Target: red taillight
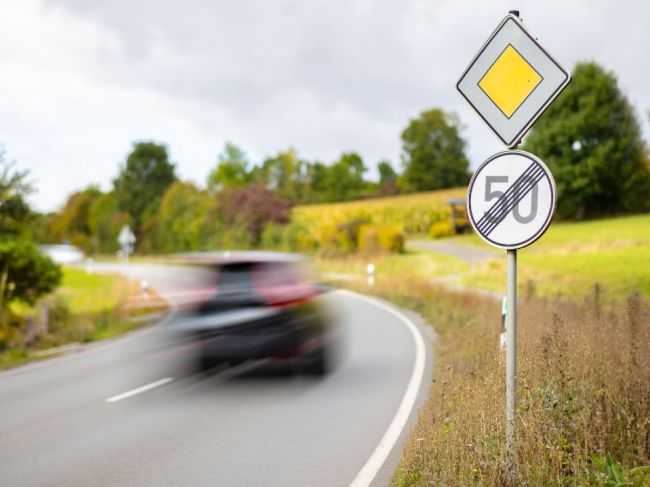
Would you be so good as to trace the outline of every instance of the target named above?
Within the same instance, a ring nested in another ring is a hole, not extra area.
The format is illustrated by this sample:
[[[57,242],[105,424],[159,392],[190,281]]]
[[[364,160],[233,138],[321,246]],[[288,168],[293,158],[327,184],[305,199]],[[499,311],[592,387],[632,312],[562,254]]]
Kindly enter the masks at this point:
[[[265,299],[268,304],[273,307],[289,307],[308,302],[320,294],[320,291],[317,287],[310,284],[299,284],[295,285],[279,286],[263,288],[257,288],[256,292]]]
[[[264,299],[269,306],[276,307],[285,307],[294,306],[309,301],[319,294],[319,289],[315,286],[307,283],[303,280],[299,279],[295,270],[291,266],[277,263],[265,263],[255,265],[252,270],[252,285],[256,294]]]

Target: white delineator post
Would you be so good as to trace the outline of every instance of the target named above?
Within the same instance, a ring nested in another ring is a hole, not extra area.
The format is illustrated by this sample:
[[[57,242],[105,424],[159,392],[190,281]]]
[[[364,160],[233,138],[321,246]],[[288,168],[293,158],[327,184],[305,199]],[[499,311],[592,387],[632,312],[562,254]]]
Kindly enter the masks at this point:
[[[506,273],[507,301],[508,302],[505,327],[506,331],[506,421],[505,425],[506,433],[507,464],[510,481],[514,484],[516,473],[516,458],[515,454],[516,442],[516,343],[517,311],[517,249],[507,250],[507,269]]]

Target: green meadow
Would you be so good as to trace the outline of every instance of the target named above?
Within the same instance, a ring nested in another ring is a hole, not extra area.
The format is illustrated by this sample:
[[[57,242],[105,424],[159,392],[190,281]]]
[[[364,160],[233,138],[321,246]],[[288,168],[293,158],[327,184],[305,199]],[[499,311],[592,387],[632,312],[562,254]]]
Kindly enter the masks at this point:
[[[596,282],[601,286],[604,297],[609,300],[619,299],[634,291],[650,296],[650,215],[638,215],[583,222],[571,222],[553,223],[542,238],[528,247],[518,252],[519,287],[524,291],[533,287],[536,293],[543,296],[579,297],[592,293]],[[497,258],[474,267],[464,274],[461,281],[464,286],[496,291],[503,291],[505,275],[505,258]],[[454,243],[492,248],[473,233],[444,240]]]

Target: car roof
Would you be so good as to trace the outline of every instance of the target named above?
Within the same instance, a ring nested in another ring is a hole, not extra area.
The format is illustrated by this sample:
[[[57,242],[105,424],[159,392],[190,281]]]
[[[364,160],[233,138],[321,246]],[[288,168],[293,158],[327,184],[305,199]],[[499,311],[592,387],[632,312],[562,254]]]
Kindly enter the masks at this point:
[[[240,263],[294,263],[304,261],[305,257],[299,254],[284,252],[258,251],[213,251],[209,252],[196,252],[177,254],[175,257],[187,263],[203,265],[222,265]]]

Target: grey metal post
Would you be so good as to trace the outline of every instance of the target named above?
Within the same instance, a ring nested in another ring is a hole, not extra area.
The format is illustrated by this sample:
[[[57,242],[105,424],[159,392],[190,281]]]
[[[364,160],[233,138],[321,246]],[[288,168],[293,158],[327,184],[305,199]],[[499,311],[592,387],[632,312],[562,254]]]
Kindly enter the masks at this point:
[[[511,485],[515,485],[516,477],[516,378],[516,355],[517,301],[517,249],[509,249],[507,252],[506,287],[507,307],[505,324],[506,342],[506,428],[506,449],[508,474]],[[509,13],[520,18],[520,12],[512,9]],[[521,140],[512,148],[516,150]]]
[[[516,330],[517,320],[516,316],[517,310],[517,250],[507,250],[507,301],[508,303],[506,317],[506,426],[506,444],[507,462],[510,480],[514,485],[516,474],[515,440],[516,432]]]

